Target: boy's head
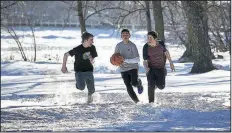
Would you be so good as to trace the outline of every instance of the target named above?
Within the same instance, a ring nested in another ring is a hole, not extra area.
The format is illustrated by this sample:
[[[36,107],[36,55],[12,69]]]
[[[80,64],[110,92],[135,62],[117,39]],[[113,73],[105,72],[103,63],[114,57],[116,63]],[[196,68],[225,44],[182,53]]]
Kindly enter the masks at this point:
[[[148,43],[151,44],[155,42],[153,41],[156,41],[158,37],[158,33],[154,31],[149,31],[151,32],[148,32],[147,36],[148,34]]]
[[[124,40],[129,40],[130,36],[130,33],[128,29],[123,29],[121,32],[121,38]]]
[[[86,43],[89,47],[90,46],[93,44],[93,38],[94,36],[90,33],[86,32],[85,31],[81,37],[82,39],[82,43]]]
[[[148,31],[148,35],[152,36],[155,41],[158,37],[158,33],[154,31],[150,31],[149,33]]]

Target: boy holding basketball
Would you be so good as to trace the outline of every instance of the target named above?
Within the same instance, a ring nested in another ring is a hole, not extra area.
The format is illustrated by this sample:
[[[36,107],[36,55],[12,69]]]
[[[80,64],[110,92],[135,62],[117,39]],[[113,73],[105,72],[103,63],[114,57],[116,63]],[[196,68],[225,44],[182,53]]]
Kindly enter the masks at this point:
[[[85,85],[87,85],[88,91],[88,98],[87,102],[89,103],[93,101],[93,99],[92,95],[95,91],[94,80],[93,72],[93,68],[94,58],[98,56],[97,53],[95,46],[93,44],[93,35],[87,32],[84,32],[82,36],[82,44],[65,53],[63,58],[63,62],[61,71],[64,73],[67,73],[67,69],[66,64],[68,56],[74,56],[75,54],[75,61],[74,66],[76,82],[76,88],[80,90],[84,90],[85,89]]]
[[[115,49],[115,53],[120,53],[120,55],[122,55],[124,59],[122,64],[119,66],[120,68],[121,75],[123,79],[125,86],[126,84],[127,91],[132,100],[136,103],[140,101],[139,100],[135,92],[134,91],[132,86],[137,87],[138,91],[139,95],[140,94],[143,92],[143,88],[142,84],[141,79],[138,78],[138,68],[139,68],[138,64],[140,61],[138,50],[135,44],[133,43],[129,40],[130,36],[130,33],[128,29],[123,29],[121,32],[121,37],[123,40],[123,41],[117,44]]]

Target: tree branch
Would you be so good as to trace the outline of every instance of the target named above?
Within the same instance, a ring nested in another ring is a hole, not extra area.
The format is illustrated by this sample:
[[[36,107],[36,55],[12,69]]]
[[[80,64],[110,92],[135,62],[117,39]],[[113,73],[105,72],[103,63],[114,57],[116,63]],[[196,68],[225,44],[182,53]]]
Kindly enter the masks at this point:
[[[4,9],[5,9],[18,3],[18,1],[14,2],[9,5],[2,7],[1,5],[1,10]]]
[[[143,9],[137,9],[133,11],[131,11],[118,7],[114,7],[106,8],[98,10],[94,9],[96,8],[90,7],[93,8],[96,12],[93,13],[89,15],[84,19],[85,21],[90,17],[105,10],[114,10],[118,9],[121,10],[126,11],[129,13],[125,15],[124,16],[127,16],[127,15],[135,12],[141,10],[145,10]],[[119,16],[119,17],[123,17],[123,16]]]

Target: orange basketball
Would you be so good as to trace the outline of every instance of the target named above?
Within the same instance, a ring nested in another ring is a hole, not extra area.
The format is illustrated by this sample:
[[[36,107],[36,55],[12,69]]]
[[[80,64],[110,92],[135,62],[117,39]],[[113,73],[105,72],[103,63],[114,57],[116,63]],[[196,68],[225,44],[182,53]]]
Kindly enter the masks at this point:
[[[116,53],[112,55],[110,59],[111,64],[116,66],[120,66],[124,61],[124,57],[121,55],[119,54],[121,53]]]

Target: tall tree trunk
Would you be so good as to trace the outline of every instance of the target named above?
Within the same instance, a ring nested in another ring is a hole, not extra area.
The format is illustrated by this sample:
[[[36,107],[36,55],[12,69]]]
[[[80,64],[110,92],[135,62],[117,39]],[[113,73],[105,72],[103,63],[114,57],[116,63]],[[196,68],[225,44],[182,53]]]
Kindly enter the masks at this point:
[[[77,7],[79,19],[80,26],[81,30],[81,34],[82,34],[86,31],[86,27],[83,15],[82,5],[82,1],[77,1]]]
[[[207,15],[205,10],[206,8],[205,7],[207,3],[207,1],[182,1],[183,7],[186,13],[186,15],[191,27],[192,27],[192,32],[193,34],[192,39],[193,55],[194,63],[190,73],[201,73],[208,72],[215,69],[215,68],[212,63],[211,56],[211,51],[209,43],[208,29],[207,18],[208,20]]]
[[[155,24],[155,30],[158,34],[158,39],[163,40],[165,43],[164,29],[164,25],[163,16],[162,12],[161,1],[152,1],[153,8],[153,12]]]
[[[147,32],[152,31],[151,24],[151,19],[150,12],[149,1],[145,1],[146,8],[146,12],[147,26],[147,31],[149,31]]]
[[[188,37],[187,35],[188,38],[184,45],[185,45],[186,49],[184,53],[179,60],[181,63],[186,62],[192,62],[194,61],[193,56],[193,49],[192,44],[193,46],[193,40],[192,42],[193,37],[192,28],[189,21],[187,21],[187,33]]]

